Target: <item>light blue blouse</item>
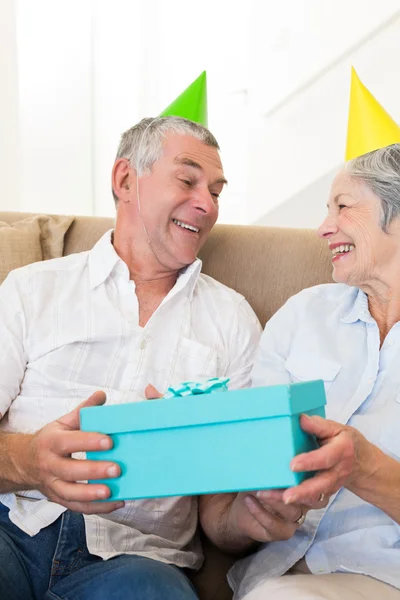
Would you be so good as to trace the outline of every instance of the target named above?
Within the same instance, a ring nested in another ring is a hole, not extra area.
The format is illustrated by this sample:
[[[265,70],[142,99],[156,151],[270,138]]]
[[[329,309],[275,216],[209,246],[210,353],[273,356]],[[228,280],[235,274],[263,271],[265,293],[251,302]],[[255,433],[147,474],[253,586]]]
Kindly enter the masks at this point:
[[[400,322],[396,323],[389,332],[381,349],[378,326],[369,311],[367,296],[359,289],[342,284],[327,284],[304,290],[289,300],[266,325],[252,374],[253,387],[317,379],[324,379],[327,396],[326,418],[356,427],[369,440],[395,459],[400,460]],[[400,526],[382,511],[342,488],[332,499],[327,509],[310,511],[303,525],[290,540],[265,544],[257,553],[237,562],[229,573],[229,581],[235,592],[235,600],[239,600],[266,578],[280,576],[304,556],[311,573],[318,574],[345,572],[366,574],[400,588]]]

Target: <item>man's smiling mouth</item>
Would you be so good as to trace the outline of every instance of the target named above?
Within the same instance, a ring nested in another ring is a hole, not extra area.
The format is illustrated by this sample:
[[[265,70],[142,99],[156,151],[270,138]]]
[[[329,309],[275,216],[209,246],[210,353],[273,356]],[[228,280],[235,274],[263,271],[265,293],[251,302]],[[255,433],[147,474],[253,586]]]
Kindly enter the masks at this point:
[[[184,229],[197,233],[199,233],[200,229],[196,227],[179,220],[175,219],[172,219],[173,222],[178,226]]]

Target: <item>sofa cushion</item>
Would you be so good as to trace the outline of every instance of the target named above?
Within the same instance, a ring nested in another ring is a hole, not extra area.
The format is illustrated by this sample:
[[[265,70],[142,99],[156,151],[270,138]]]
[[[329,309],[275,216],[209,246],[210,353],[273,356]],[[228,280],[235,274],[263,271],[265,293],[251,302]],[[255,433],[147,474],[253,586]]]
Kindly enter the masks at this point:
[[[0,221],[0,284],[10,271],[34,262],[63,256],[64,236],[73,221],[73,217],[57,216],[37,215],[22,220],[16,221],[11,224]]]

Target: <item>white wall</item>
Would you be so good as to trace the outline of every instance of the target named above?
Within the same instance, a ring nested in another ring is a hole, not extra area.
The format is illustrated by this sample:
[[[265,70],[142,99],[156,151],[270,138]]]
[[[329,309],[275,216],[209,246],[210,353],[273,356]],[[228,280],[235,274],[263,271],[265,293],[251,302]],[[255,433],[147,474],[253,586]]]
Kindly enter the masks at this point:
[[[141,45],[141,32],[142,12],[138,12],[138,2],[98,0],[93,6],[93,44],[92,49],[93,71],[93,100],[92,105],[93,127],[92,135],[93,167],[93,213],[99,215],[114,215],[114,205],[111,193],[111,170],[121,133],[140,119],[140,101],[142,85],[140,75],[140,67],[146,56],[145,48]]]
[[[220,141],[230,188],[228,199],[221,209],[222,220],[240,222],[246,219],[246,210],[242,200],[246,193],[246,153],[247,133],[245,80],[248,40],[247,10],[241,0],[227,1],[204,0],[194,14],[185,0],[173,0],[169,4],[159,0],[136,1],[128,0],[73,0],[65,4],[59,0],[18,0],[18,42],[23,174],[21,196],[22,209],[85,214],[113,215],[114,209],[110,188],[110,173],[120,134],[144,116],[156,115],[205,69],[208,70],[210,127]],[[242,152],[237,152],[232,140],[233,135]]]
[[[64,3],[59,0],[18,0],[17,28],[20,98],[21,165],[21,210],[78,214],[91,214],[93,205],[92,184],[92,86],[91,29],[91,0],[70,0]]]
[[[400,21],[398,0],[248,0],[204,0],[196,5],[183,0],[71,0],[17,0],[18,72],[15,57],[0,66],[0,74],[8,79],[12,99],[5,108],[0,107],[0,117],[7,127],[0,150],[9,162],[0,189],[11,188],[13,197],[3,191],[3,208],[18,207],[25,210],[110,215],[115,212],[110,191],[110,172],[120,134],[144,116],[156,115],[204,69],[208,69],[209,125],[221,144],[222,156],[229,185],[221,200],[220,221],[237,223],[268,222],[268,213],[293,199],[293,211],[300,210],[294,198],[303,190],[313,193],[313,185],[338,166],[344,151],[351,63],[355,65],[362,79],[395,118],[400,119],[400,94],[398,57],[400,53]],[[13,48],[13,34],[4,37],[4,23],[0,18],[0,44]],[[6,3],[8,22],[12,22],[12,0],[0,0]],[[19,126],[21,137],[19,160],[15,132]],[[274,219],[285,218],[286,210],[274,212]],[[17,168],[20,187],[18,195],[15,175]]]
[[[229,193],[224,194],[221,203],[221,220],[243,222],[247,216],[243,199],[246,195],[246,163],[247,137],[245,84],[248,61],[248,10],[242,0],[220,1],[204,0],[194,8],[186,0],[133,2],[129,0],[115,0],[112,4],[106,0],[99,0],[94,6],[94,103],[95,125],[94,136],[95,168],[94,177],[96,214],[112,214],[113,208],[110,192],[110,170],[120,134],[144,116],[156,116],[206,68],[208,75],[209,126],[220,143],[227,177],[229,181]]]
[[[0,80],[1,84],[0,103],[0,210],[18,210],[20,206],[19,186],[20,176],[18,106],[18,80],[16,34],[16,24],[14,0],[0,0]]]
[[[379,2],[372,0],[282,0],[276,7],[275,17],[282,25],[275,30],[273,19],[268,19],[271,3],[255,3],[262,12],[255,21],[257,30],[252,38],[251,80],[249,90],[249,114],[251,129],[249,136],[252,141],[249,154],[248,221],[269,220],[263,216],[338,166],[344,156],[347,122],[350,75],[350,65],[354,64],[361,78],[394,117],[400,120],[399,58],[400,54],[400,17],[398,0],[386,0]]]
[[[255,224],[281,227],[306,228],[317,229],[326,217],[327,210],[326,206],[329,195],[332,182],[339,169],[337,168],[330,171],[318,179],[291,198],[283,202],[255,221]]]

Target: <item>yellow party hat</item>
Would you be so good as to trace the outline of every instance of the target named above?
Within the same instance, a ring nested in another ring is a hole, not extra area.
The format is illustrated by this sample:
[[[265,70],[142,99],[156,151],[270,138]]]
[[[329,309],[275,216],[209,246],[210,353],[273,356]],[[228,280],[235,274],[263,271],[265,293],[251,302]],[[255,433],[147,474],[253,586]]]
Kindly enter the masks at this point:
[[[346,153],[345,160],[347,161],[378,149],[383,148],[396,143],[400,143],[400,128],[380,104],[363,84],[360,80],[354,68],[352,68],[350,99]]]

